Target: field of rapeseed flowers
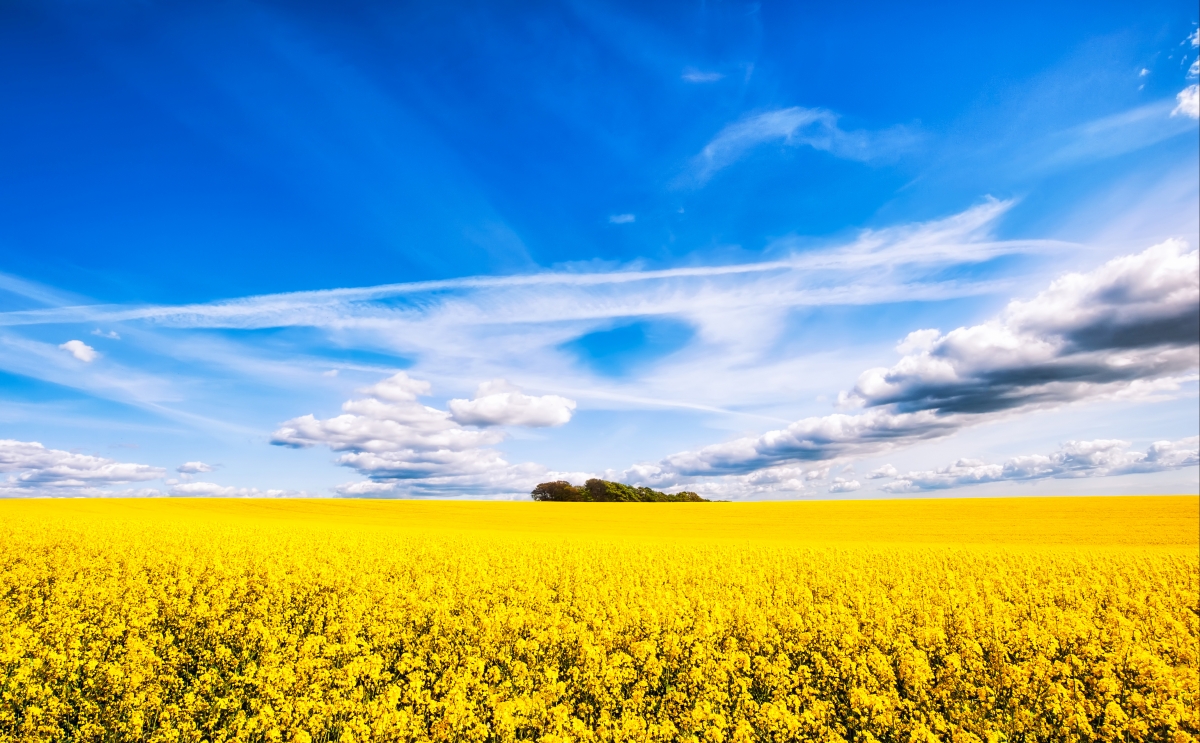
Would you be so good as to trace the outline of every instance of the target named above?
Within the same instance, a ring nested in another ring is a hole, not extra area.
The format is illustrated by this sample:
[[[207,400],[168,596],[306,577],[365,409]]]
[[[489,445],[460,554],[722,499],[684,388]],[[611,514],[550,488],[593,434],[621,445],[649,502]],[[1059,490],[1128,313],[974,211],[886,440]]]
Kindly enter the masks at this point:
[[[809,504],[572,504],[147,501],[0,502],[0,741],[1043,741],[1193,741],[1200,733],[1197,498],[1051,499]]]

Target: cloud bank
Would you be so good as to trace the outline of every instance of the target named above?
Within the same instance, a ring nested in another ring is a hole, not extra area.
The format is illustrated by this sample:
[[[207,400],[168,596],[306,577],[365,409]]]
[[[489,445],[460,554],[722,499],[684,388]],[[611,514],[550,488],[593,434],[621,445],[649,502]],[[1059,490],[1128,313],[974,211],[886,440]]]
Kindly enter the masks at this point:
[[[907,473],[884,485],[882,489],[893,494],[946,489],[992,482],[1099,477],[1166,471],[1200,464],[1200,437],[1192,437],[1174,441],[1158,441],[1143,452],[1129,451],[1130,442],[1118,440],[1069,441],[1050,455],[1031,455],[1014,457],[1001,464],[986,464],[978,460],[962,459],[951,465],[934,470]]]
[[[0,472],[11,473],[0,485],[10,495],[49,494],[67,494],[71,491],[159,479],[165,474],[165,469],[142,464],[126,463],[100,457],[47,448],[38,442],[27,442],[8,439],[0,441]]]
[[[1029,301],[1014,301],[993,321],[944,333],[933,329],[914,331],[897,348],[904,356],[893,366],[867,370],[841,399],[842,405],[864,411],[807,418],[780,430],[671,455],[656,463],[636,465],[621,474],[631,482],[669,487],[720,476],[739,476],[784,465],[863,457],[952,434],[964,428],[1012,414],[1084,401],[1147,396],[1177,389],[1182,382],[1196,378],[1200,349],[1200,258],[1181,241],[1169,240],[1137,254],[1113,259],[1091,272],[1067,274]]]
[[[313,497],[312,492],[278,489],[266,489],[225,486],[209,482],[188,482],[172,485],[167,494],[174,497],[244,498],[282,498]]]
[[[155,487],[112,489],[116,486],[161,479],[167,473],[164,468],[142,464],[121,462],[106,458],[47,448],[42,443],[0,439],[0,472],[12,473],[0,482],[0,497],[44,497],[135,498],[172,496],[179,497],[231,497],[254,498],[310,497],[314,494],[302,491],[224,486],[208,482],[184,482],[166,481],[172,486],[165,492]],[[212,471],[216,468],[201,462],[192,461],[182,465],[176,470],[186,475]]]

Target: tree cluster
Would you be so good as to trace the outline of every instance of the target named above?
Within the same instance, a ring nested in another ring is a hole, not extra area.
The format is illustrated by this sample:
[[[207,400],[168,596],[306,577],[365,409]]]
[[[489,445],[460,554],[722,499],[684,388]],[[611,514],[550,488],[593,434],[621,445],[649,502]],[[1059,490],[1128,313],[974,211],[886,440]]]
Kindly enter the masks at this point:
[[[644,487],[635,487],[616,482],[593,478],[581,486],[574,486],[565,480],[537,484],[530,495],[536,501],[579,502],[709,502],[695,493],[688,491],[672,494],[665,493]]]

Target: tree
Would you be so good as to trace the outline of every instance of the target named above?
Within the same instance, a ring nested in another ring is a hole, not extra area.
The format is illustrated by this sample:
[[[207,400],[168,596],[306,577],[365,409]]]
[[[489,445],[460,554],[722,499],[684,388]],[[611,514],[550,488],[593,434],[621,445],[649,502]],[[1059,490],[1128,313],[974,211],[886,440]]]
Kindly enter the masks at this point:
[[[559,481],[540,483],[533,489],[531,496],[536,501],[558,501],[562,502],[587,500],[582,488],[576,488],[566,481]]]

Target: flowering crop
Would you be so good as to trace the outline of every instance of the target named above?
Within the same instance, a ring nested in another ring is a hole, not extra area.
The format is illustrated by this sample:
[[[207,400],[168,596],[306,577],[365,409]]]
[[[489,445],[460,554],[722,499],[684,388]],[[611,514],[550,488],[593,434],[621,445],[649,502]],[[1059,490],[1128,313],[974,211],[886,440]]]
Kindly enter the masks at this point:
[[[1132,499],[1043,502],[1046,514],[1082,508],[1070,525],[1033,528],[1051,546],[997,540],[993,524],[953,518],[984,506],[943,501],[941,526],[892,518],[892,533],[921,535],[920,543],[861,541],[852,521],[840,532],[813,515],[816,536],[746,527],[752,504],[439,504],[315,502],[0,502],[0,741],[794,741],[1142,741],[1194,741],[1200,733],[1200,630],[1195,498],[1143,499],[1118,531],[1106,516]],[[870,504],[831,504],[824,513],[868,513]],[[761,513],[801,513],[811,504],[772,504]],[[1097,542],[1079,529],[1090,513]],[[1040,507],[1032,501],[993,509]]]

